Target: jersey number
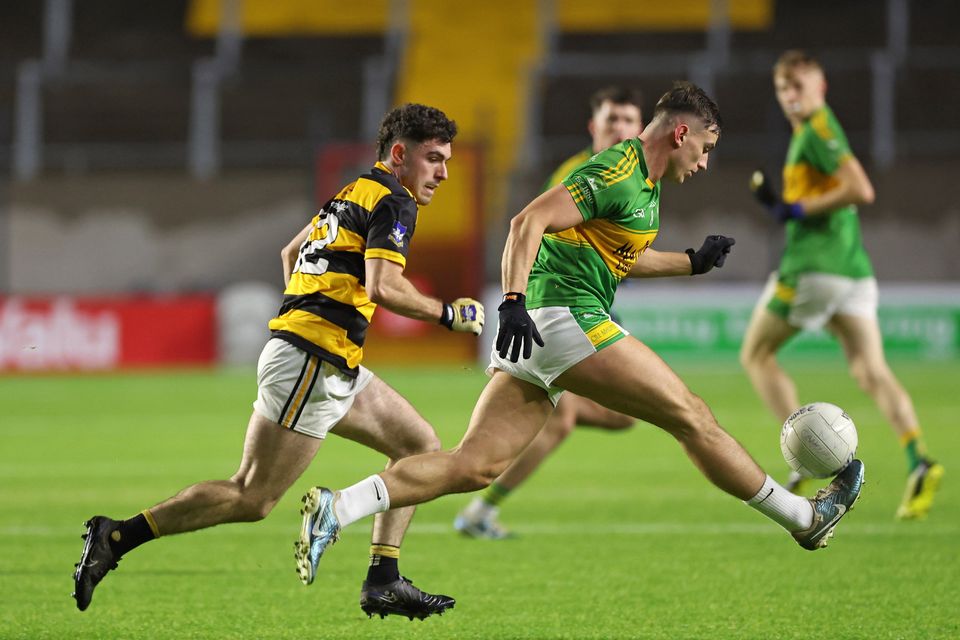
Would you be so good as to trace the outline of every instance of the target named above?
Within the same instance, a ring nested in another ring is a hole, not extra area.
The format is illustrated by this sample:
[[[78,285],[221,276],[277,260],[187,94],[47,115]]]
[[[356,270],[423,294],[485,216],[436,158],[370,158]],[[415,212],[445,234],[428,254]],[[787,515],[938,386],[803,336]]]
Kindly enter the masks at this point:
[[[336,215],[321,211],[317,224],[320,237],[312,240],[308,239],[301,245],[299,254],[293,269],[293,273],[299,272],[312,275],[321,275],[325,273],[329,264],[328,260],[319,256],[325,247],[336,240],[339,230],[339,222]]]

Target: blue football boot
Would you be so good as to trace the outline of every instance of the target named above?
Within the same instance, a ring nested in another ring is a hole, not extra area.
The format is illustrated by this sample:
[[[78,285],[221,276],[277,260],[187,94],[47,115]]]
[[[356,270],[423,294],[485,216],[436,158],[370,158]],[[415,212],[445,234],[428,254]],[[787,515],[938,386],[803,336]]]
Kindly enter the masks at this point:
[[[858,498],[864,481],[864,465],[860,460],[854,459],[839,473],[829,485],[819,491],[811,501],[814,512],[813,521],[809,529],[792,533],[794,538],[803,549],[812,550],[825,547],[840,519],[851,509]]]
[[[301,512],[303,519],[299,540],[295,544],[296,552],[297,572],[303,585],[310,585],[314,580],[319,562],[326,549],[338,540],[341,527],[334,510],[336,496],[331,490],[321,487],[314,487],[303,496]]]

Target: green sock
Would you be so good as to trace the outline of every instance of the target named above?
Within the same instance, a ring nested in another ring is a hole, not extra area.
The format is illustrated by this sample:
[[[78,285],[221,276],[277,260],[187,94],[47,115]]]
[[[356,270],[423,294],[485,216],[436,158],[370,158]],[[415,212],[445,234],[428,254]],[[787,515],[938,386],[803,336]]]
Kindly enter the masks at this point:
[[[494,482],[481,494],[481,499],[487,504],[491,506],[496,506],[508,496],[512,490],[497,483],[498,482]]]
[[[923,459],[923,448],[919,430],[918,430],[900,438],[907,458],[908,469],[908,473],[912,473],[917,467]]]

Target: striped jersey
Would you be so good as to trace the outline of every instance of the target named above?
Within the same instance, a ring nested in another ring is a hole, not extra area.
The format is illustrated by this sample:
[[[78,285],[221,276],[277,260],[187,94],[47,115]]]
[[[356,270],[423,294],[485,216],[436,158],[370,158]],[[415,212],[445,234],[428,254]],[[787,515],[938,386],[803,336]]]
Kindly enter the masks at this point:
[[[282,339],[332,364],[349,376],[356,377],[363,354],[365,335],[376,306],[368,297],[365,288],[365,258],[382,258],[404,266],[417,219],[418,205],[414,197],[382,163],[378,162],[372,170],[344,188],[323,206],[313,219],[310,233],[302,244],[278,314],[269,324],[272,336]]]
[[[641,143],[638,138],[632,138],[599,153],[577,168],[562,183],[571,195],[584,220],[580,225],[558,232],[544,234],[530,276],[527,291],[527,308],[534,309],[549,306],[585,307],[601,307],[609,312],[618,285],[629,273],[640,254],[653,243],[659,228],[660,184],[649,180]]]
[[[863,244],[856,206],[849,205],[821,214],[788,221],[786,225],[786,243],[779,270],[781,279],[787,280],[804,272],[828,273],[854,278],[873,276],[872,266]],[[838,121],[828,106],[824,106],[793,131],[783,171],[785,202],[793,202],[831,190],[839,183],[834,175],[843,162],[853,156],[848,141]]]

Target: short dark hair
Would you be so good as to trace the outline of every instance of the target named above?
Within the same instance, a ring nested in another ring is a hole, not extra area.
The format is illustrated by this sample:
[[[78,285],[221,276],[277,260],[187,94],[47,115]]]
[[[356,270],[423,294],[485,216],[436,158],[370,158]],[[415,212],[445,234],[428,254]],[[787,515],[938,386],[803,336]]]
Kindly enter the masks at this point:
[[[776,75],[798,67],[805,67],[814,68],[823,71],[822,66],[817,59],[804,50],[798,49],[793,49],[783,52],[774,65],[773,70],[774,77]]]
[[[608,101],[617,105],[631,104],[637,107],[642,113],[642,95],[640,91],[635,89],[615,85],[605,87],[598,90],[591,96],[590,101],[591,113],[594,114],[600,109],[603,103]]]
[[[385,115],[380,125],[377,137],[377,151],[378,159],[383,160],[394,142],[401,140],[409,142],[420,143],[435,139],[445,143],[451,142],[457,133],[457,124],[438,109],[421,104],[407,103],[393,109]]]
[[[670,114],[685,113],[695,115],[705,122],[706,126],[715,125],[719,131],[722,127],[722,122],[718,106],[701,88],[690,82],[684,81],[675,81],[671,90],[667,92],[659,99],[654,110],[654,119],[663,114],[672,115]]]

